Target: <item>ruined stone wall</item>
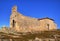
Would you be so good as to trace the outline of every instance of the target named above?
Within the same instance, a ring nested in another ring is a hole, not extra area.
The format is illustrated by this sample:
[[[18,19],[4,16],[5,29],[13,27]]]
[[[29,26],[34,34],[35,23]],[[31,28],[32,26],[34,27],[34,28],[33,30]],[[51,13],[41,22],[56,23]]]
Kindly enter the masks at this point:
[[[30,31],[28,32],[35,31],[40,31],[49,30],[56,29],[56,24],[54,23],[55,22],[47,18],[38,20],[38,19],[25,16],[21,14],[16,11],[16,7],[13,7],[11,16],[10,17],[10,28],[15,29],[17,31],[21,32],[25,32]]]
[[[46,26],[47,27],[48,27],[47,24],[49,24],[49,28],[50,30],[57,29],[57,24],[53,21],[49,19],[44,19],[44,20],[46,23],[45,22]]]

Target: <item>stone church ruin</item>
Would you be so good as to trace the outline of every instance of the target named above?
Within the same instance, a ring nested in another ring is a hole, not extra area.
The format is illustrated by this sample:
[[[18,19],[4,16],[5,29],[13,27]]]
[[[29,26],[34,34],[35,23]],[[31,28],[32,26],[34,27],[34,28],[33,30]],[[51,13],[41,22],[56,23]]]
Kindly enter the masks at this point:
[[[56,24],[53,19],[47,18],[49,17],[39,19],[35,18],[28,17],[23,15],[17,11],[17,6],[13,6],[12,11],[10,18],[10,28],[15,30],[19,32],[29,32],[34,31],[32,32],[37,31],[41,31],[50,30],[57,29],[56,26],[57,28]]]

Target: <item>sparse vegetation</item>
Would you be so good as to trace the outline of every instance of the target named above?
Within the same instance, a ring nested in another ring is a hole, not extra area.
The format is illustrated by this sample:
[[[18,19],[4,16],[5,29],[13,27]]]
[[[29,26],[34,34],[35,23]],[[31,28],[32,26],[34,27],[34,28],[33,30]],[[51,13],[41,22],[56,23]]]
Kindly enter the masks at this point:
[[[20,36],[17,38],[28,39],[35,39],[35,37],[42,38],[54,38],[53,34],[54,35],[60,35],[60,29],[56,30],[50,31],[44,31],[40,33],[32,33],[28,32],[24,34],[25,33],[20,32],[22,33],[19,32],[16,32],[16,34],[12,33],[10,33],[0,32],[0,35],[4,35],[5,37],[9,37],[16,38],[18,37],[12,37],[14,36]],[[20,35],[18,35],[18,34],[19,34]]]

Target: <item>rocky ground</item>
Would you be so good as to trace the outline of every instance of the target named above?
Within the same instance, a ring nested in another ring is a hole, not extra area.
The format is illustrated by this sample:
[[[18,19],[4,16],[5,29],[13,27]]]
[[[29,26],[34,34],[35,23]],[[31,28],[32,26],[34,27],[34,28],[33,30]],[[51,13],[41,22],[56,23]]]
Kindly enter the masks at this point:
[[[21,40],[26,40],[27,41],[29,39],[35,39],[36,37],[41,38],[53,38],[57,37],[57,39],[60,38],[60,29],[47,31],[34,32],[24,32],[26,33],[22,32],[15,32],[14,30],[10,30],[6,28],[5,27],[5,31],[4,29],[0,29],[0,39],[17,39],[23,41]]]

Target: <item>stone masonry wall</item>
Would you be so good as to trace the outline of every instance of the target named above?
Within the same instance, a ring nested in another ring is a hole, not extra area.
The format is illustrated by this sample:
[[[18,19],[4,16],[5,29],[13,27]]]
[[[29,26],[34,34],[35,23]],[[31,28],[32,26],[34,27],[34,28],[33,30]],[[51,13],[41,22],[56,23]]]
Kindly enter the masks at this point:
[[[35,18],[28,17],[23,15],[18,12],[17,11],[17,7],[15,5],[12,9],[12,13],[10,17],[10,28],[17,30],[16,31],[22,32],[26,32],[30,31],[28,32],[35,31],[42,31],[49,30],[58,29],[55,27],[57,27],[53,20],[52,20],[48,18],[41,19],[39,20]]]

